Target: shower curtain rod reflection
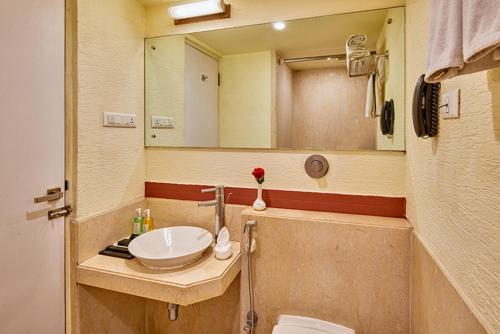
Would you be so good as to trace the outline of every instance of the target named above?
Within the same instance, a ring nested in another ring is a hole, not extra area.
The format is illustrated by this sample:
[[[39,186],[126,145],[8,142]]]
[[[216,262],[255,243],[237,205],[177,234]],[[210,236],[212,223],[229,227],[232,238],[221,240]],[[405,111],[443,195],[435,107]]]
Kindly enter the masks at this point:
[[[307,57],[289,58],[284,59],[280,59],[280,64],[289,63],[302,62],[311,61],[315,61],[328,60],[337,61],[346,60],[346,54],[336,54],[334,55],[312,56]],[[371,54],[376,56],[376,52],[372,51]]]

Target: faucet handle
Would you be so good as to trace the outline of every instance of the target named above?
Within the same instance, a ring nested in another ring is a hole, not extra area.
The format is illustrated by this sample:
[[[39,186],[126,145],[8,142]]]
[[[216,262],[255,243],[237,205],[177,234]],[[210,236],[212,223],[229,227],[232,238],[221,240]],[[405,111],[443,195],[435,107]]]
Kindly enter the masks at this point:
[[[202,189],[201,191],[202,193],[215,192],[223,192],[224,188],[224,185],[218,185],[213,188]]]

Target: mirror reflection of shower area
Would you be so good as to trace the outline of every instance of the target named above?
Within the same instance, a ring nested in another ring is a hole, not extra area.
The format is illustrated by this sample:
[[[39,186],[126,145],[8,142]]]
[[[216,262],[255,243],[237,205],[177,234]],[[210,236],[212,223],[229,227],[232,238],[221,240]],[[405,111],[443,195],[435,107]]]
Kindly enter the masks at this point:
[[[289,21],[279,25],[267,24],[146,39],[146,146],[248,148],[337,150],[404,150],[404,8],[385,9]],[[383,133],[381,126],[387,100],[392,102],[391,133]],[[361,47],[348,48],[347,41],[354,35],[362,35],[365,39]]]
[[[277,148],[307,148],[341,150],[376,150],[376,118],[366,118],[363,112],[365,107],[366,89],[368,80],[366,76],[350,78],[345,67],[345,61],[338,61],[333,60],[324,62],[316,61],[307,61],[288,64],[283,62],[277,66]]]

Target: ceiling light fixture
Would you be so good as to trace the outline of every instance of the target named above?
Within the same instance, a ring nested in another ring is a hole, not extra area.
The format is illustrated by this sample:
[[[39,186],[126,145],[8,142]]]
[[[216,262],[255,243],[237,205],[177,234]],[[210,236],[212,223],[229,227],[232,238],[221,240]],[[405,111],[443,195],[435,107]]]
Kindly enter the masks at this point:
[[[274,22],[273,24],[273,28],[276,30],[280,31],[285,29],[286,27],[286,23],[282,21],[277,21],[279,22]]]
[[[230,4],[225,4],[223,0],[204,0],[200,1],[190,2],[173,6],[169,8],[169,14],[174,20],[174,24],[178,25],[179,24],[192,23],[202,21],[226,18],[230,17]]]

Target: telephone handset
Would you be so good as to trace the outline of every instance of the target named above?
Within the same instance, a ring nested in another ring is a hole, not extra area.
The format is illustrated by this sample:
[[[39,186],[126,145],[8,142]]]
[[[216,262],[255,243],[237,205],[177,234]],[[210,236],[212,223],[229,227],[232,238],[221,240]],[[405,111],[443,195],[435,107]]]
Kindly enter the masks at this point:
[[[436,136],[438,132],[439,112],[439,101],[440,83],[428,83],[424,81],[424,75],[421,75],[415,87],[413,99],[413,121],[415,132],[418,137],[427,138]]]
[[[394,106],[394,102],[392,98],[391,100],[387,101],[385,101],[380,117],[380,125],[382,134],[387,136],[389,137],[393,135],[394,131],[394,123],[395,117]]]

